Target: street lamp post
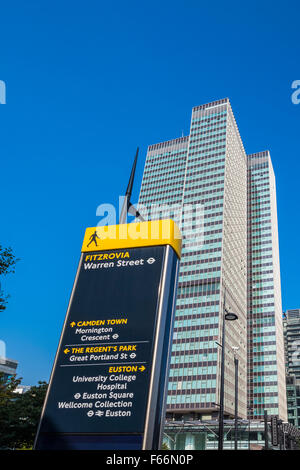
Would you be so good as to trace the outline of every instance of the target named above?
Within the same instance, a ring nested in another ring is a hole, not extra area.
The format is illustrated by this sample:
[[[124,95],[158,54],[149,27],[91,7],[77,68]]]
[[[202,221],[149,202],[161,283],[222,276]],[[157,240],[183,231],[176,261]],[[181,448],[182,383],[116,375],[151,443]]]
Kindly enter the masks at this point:
[[[234,352],[234,356],[235,376],[235,419],[234,448],[236,451],[238,448],[238,366],[239,362],[237,357],[236,352],[239,348],[237,347],[233,347]]]
[[[220,402],[219,425],[218,446],[218,450],[223,450],[224,428],[224,380],[225,358],[225,328],[226,320],[231,321],[238,319],[238,317],[235,313],[229,312],[226,308],[226,289],[224,291],[223,310],[223,314],[222,337],[222,342],[221,346],[222,350],[221,357],[221,372],[220,395]]]

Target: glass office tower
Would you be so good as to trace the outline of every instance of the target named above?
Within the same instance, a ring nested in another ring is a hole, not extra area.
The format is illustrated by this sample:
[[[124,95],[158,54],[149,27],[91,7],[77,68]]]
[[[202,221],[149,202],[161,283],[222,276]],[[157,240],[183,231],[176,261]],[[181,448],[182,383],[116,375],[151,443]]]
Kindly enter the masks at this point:
[[[283,319],[283,323],[285,343],[285,351],[286,369],[289,375],[295,375],[296,378],[300,386],[300,309],[291,309],[286,311]]]
[[[300,309],[291,309],[286,311],[283,317],[283,322],[285,349],[286,381],[287,393],[288,421],[299,428],[300,428]]]
[[[226,308],[238,315],[238,320],[226,323],[225,368],[225,415],[230,416],[234,415],[234,351],[239,359],[239,398],[238,415],[245,419],[247,415],[247,159],[229,100],[224,99],[193,108],[189,136],[149,146],[147,154],[139,201],[139,207],[142,214],[147,220],[170,216],[180,224],[183,232],[183,248],[179,279],[167,405],[167,412],[177,416],[185,414],[204,419],[218,416],[220,385],[222,330],[224,315],[224,294],[226,289]]]
[[[276,415],[286,421],[287,414],[284,351],[280,275],[276,194],[275,178],[269,151],[248,155],[248,393],[249,417],[255,419],[263,419],[265,409],[271,415]]]

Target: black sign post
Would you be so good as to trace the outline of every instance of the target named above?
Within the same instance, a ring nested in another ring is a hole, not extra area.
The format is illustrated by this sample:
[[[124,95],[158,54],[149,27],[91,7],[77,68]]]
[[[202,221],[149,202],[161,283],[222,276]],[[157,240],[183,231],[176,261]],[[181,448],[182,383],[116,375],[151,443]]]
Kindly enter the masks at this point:
[[[87,243],[92,239],[94,245],[82,253],[53,368],[34,449],[138,449],[158,449],[161,444],[171,337],[179,262],[178,242],[159,240],[146,241],[138,240],[129,244],[124,240],[116,242],[117,249],[105,249],[113,243],[89,236]]]

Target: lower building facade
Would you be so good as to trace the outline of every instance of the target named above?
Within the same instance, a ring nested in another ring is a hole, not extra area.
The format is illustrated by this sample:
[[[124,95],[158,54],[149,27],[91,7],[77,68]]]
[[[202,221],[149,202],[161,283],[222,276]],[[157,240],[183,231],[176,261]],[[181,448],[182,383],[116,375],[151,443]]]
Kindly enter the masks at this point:
[[[239,420],[237,434],[237,450],[300,450],[300,432],[298,428],[288,423],[282,423],[278,426],[276,443],[272,438],[272,431],[270,419],[268,420],[267,429],[267,439],[266,436],[266,428],[265,423],[257,420]],[[193,451],[194,450],[218,450],[218,421],[214,420],[202,421],[193,421],[183,420],[179,421],[167,420],[164,430],[164,449]],[[235,421],[226,419],[224,423],[224,439],[223,450],[235,450]]]

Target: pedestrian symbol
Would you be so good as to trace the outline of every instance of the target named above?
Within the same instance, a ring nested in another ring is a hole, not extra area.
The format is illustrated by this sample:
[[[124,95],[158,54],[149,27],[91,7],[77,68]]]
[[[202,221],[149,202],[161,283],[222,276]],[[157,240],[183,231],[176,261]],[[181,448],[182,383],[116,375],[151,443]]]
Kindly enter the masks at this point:
[[[97,243],[97,238],[99,239],[101,238],[97,235],[97,231],[95,229],[95,232],[91,235],[89,240],[90,240],[87,246],[88,247],[93,241],[97,247],[98,246]]]

